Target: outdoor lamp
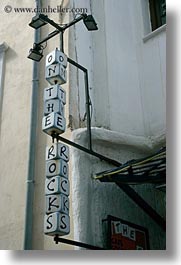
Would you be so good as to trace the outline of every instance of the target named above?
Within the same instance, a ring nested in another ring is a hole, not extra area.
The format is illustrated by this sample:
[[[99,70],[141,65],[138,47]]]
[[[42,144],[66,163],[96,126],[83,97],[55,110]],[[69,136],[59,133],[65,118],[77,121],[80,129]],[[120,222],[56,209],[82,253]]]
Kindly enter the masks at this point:
[[[77,23],[82,20],[83,20],[84,23],[87,29],[87,30],[91,31],[98,30],[97,24],[93,16],[91,15],[83,14],[69,23],[62,26],[59,25],[52,20],[47,17],[49,16],[42,14],[37,14],[37,15],[33,17],[31,23],[30,21],[29,26],[34,27],[32,28],[37,29],[47,24],[49,24],[56,28],[57,29],[52,32],[46,37],[38,43],[34,43],[34,45],[32,49],[30,49],[29,53],[28,58],[33,60],[35,61],[39,61],[42,59],[43,55],[43,49],[46,48],[40,45],[60,33],[62,34],[62,40],[64,31],[73,25]],[[63,46],[63,39],[62,41],[62,48]]]
[[[47,24],[46,20],[47,18],[47,16],[43,14],[39,14],[33,17],[31,23],[30,21],[29,26],[34,27],[32,28],[37,29]]]
[[[87,15],[89,16],[85,16],[85,18],[83,20],[85,25],[89,31],[98,30],[97,23],[96,24],[95,20],[92,15]]]
[[[34,43],[33,49],[30,49],[29,53],[28,58],[33,60],[36,61],[40,61],[42,59],[43,55],[43,51],[42,46],[35,44]]]

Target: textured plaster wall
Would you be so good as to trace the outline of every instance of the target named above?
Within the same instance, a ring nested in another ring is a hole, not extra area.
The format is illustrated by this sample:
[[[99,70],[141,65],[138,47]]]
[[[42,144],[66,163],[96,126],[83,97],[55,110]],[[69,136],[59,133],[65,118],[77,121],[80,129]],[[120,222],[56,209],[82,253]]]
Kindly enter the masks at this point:
[[[9,47],[5,56],[5,68],[4,85],[2,99],[1,128],[0,133],[0,192],[1,196],[0,205],[0,213],[1,217],[0,222],[0,249],[22,249],[23,245],[24,223],[24,216],[25,198],[28,150],[29,124],[29,119],[31,88],[32,64],[26,57],[33,39],[33,33],[28,26],[28,22],[30,21],[32,14],[23,14],[5,13],[3,8],[7,5],[7,1],[2,0],[0,4],[0,38],[1,42],[5,41]],[[23,5],[24,1],[8,1],[8,4],[17,7]],[[32,1],[26,1],[26,3],[32,5]]]
[[[132,159],[140,158],[152,153],[160,147],[165,144],[165,113],[166,99],[165,92],[166,88],[165,57],[166,50],[165,43],[166,32],[164,30],[145,39],[146,35],[150,33],[150,25],[147,1],[136,1],[132,0],[122,1],[95,0],[89,1],[79,0],[78,3],[90,5],[90,9],[98,24],[99,31],[88,34],[80,25],[75,26],[75,30],[71,40],[74,45],[70,44],[69,48],[72,54],[77,61],[88,68],[90,81],[90,93],[93,106],[92,125],[99,128],[93,129],[93,148],[100,153],[121,162],[125,162]],[[102,220],[111,214],[146,227],[149,231],[151,249],[165,249],[165,233],[130,200],[119,188],[112,184],[101,183],[92,179],[90,175],[113,167],[80,151],[72,149],[72,182],[74,230],[75,239],[95,245],[102,246],[104,239],[102,228]],[[72,84],[75,84],[75,89],[70,91],[70,111],[73,128],[85,127],[85,123],[81,123],[85,109],[84,92],[84,87],[79,75],[72,72],[71,76]],[[135,188],[146,201],[163,216],[165,216],[165,195],[150,185],[142,185]],[[72,140],[82,145],[87,146],[86,134],[84,130],[78,129],[73,132]],[[89,45],[85,45],[85,41],[89,43]]]
[[[150,24],[148,6],[147,1],[136,1],[132,0],[122,1],[114,1],[111,3],[107,0],[99,2],[92,0],[92,11],[98,23],[99,31],[92,33],[93,57],[93,78],[94,82],[93,86],[94,96],[93,100],[94,104],[94,112],[96,121],[95,126],[107,128],[111,130],[136,135],[148,136],[152,135],[156,136],[165,131],[166,101],[166,86],[165,82],[166,78],[166,58],[166,34],[165,30],[153,36],[145,42],[144,38],[150,31]]]
[[[145,32],[143,25],[145,16],[141,15],[142,10],[136,1],[115,1],[111,6],[108,0],[91,1],[79,0],[63,1],[65,6],[88,8],[88,13],[93,13],[98,23],[99,31],[92,33],[87,31],[83,23],[79,23],[65,34],[65,52],[72,58],[86,67],[89,71],[90,94],[93,106],[92,125],[100,127],[104,127],[116,131],[113,135],[110,131],[94,130],[94,149],[101,153],[122,162],[151,153],[154,149],[152,144],[155,140],[160,144],[162,140],[158,136],[164,132],[165,124],[164,118],[165,92],[165,31],[143,43]],[[9,47],[6,53],[5,64],[5,71],[0,132],[0,191],[1,195],[0,206],[0,249],[23,249],[25,203],[26,199],[26,181],[28,164],[28,152],[32,79],[32,62],[26,58],[28,51],[32,46],[34,38],[34,31],[28,25],[32,17],[33,13],[6,13],[2,10],[8,1],[2,0],[0,14],[0,38],[1,42],[5,41]],[[158,248],[164,240],[164,235],[148,218],[121,193],[119,189],[111,184],[102,184],[91,179],[91,174],[107,169],[109,165],[72,148],[72,196],[73,209],[70,238],[72,239],[75,230],[75,239],[94,244],[101,245],[103,241],[103,235],[100,229],[102,220],[108,214],[126,216],[128,220],[134,218],[139,223],[151,228],[150,239],[153,247]],[[72,248],[54,244],[52,238],[43,235],[44,195],[45,165],[45,146],[51,139],[41,132],[41,121],[43,114],[43,89],[49,85],[44,78],[44,69],[45,59],[40,62],[40,87],[38,99],[39,110],[37,120],[35,182],[33,223],[33,249],[57,249]],[[85,126],[85,108],[83,75],[73,67],[69,67],[67,88],[71,91],[66,95],[71,108],[66,110],[67,127],[76,128]],[[152,193],[152,187],[146,187],[147,192],[140,191],[156,209],[161,210],[163,201],[159,192]],[[35,7],[34,1],[27,0],[9,1],[8,4],[14,7]],[[49,17],[60,23],[65,23],[73,18],[72,14],[61,16],[52,12]],[[81,144],[86,145],[85,131],[78,131],[73,135],[73,139]],[[49,42],[44,55],[59,46],[59,35]],[[126,137],[123,133],[130,135],[155,136],[151,141],[143,138]],[[42,6],[62,4],[61,1],[45,0]],[[47,35],[53,29],[47,26],[42,29],[42,37]],[[158,232],[158,244],[153,241],[154,231]],[[129,24],[124,23],[127,19],[126,13],[130,16]],[[117,204],[118,197],[124,207]],[[71,136],[69,129],[65,137]],[[133,212],[125,211],[131,207]],[[151,75],[156,76],[154,80]],[[152,103],[154,99],[154,109]]]
[[[149,232],[150,249],[165,249],[165,234],[158,225],[153,222],[137,205],[114,184],[110,183],[102,183],[92,178],[95,173],[101,172],[107,169],[113,168],[115,167],[76,149],[72,149],[72,162],[73,166],[72,173],[72,185],[73,207],[73,218],[75,230],[74,229],[75,240],[78,240],[102,247],[106,247],[107,236],[103,230],[102,220],[106,218],[108,214],[124,219],[147,228]],[[131,159],[137,159],[151,154],[161,146],[165,140],[163,135],[157,138],[153,138],[137,137],[130,135],[113,132],[104,129],[92,128],[93,144],[93,149],[99,153],[123,163]],[[153,185],[140,185],[134,188],[155,210],[159,212],[161,216],[165,217],[164,205],[165,201],[165,195],[161,192],[155,189]],[[74,131],[72,136],[74,141],[82,145],[86,146],[87,138],[86,129],[79,129]]]
[[[148,5],[147,1],[135,1],[131,0],[125,1],[113,1],[111,4],[108,0],[92,1],[79,0],[75,1],[71,0],[71,5],[86,7],[88,11],[92,13],[96,20],[99,30],[91,32],[87,31],[83,23],[79,23],[70,29],[70,40],[69,45],[70,57],[87,68],[89,72],[89,91],[93,108],[92,121],[92,126],[103,127],[115,131],[137,135],[156,136],[165,132],[166,102],[166,45],[166,33],[165,28],[160,32],[145,41],[145,37],[151,32]],[[71,66],[70,85],[70,108],[71,124],[73,129],[86,126],[85,119],[85,106],[84,81],[82,73]]]
[[[1,43],[6,42],[9,47],[6,52],[5,61],[5,68],[4,85],[2,99],[2,107],[0,133],[0,191],[1,195],[0,206],[0,249],[23,249],[24,233],[25,229],[24,225],[25,213],[28,164],[30,123],[31,98],[32,92],[32,75],[33,61],[27,59],[28,51],[32,47],[34,40],[34,30],[28,26],[29,23],[34,15],[34,13],[5,13],[3,8],[7,5],[14,7],[35,8],[35,1],[29,0],[8,1],[2,0],[0,4],[0,37]],[[45,80],[45,59],[46,55],[60,45],[60,40],[58,35],[54,39],[50,40],[44,52],[44,57],[39,64],[40,69],[39,80],[38,99],[37,97],[38,106],[37,123],[36,138],[34,143],[36,146],[34,157],[35,155],[34,182],[33,222],[32,239],[33,237],[32,248],[38,250],[49,249],[72,249],[72,246],[62,245],[55,245],[52,237],[44,236],[43,230],[44,208],[45,156],[45,152],[46,144],[51,143],[51,138],[45,135],[41,129],[41,122],[43,115],[43,89],[49,85]],[[69,15],[65,14],[64,18],[61,17],[59,13],[48,13],[47,15],[58,23],[63,23],[63,19],[69,21]],[[42,0],[43,7],[49,6],[53,8],[62,4],[62,1]],[[55,29],[47,25],[41,29],[41,38],[45,37],[48,33]],[[68,31],[65,35],[65,52],[67,52]],[[67,125],[68,127],[68,107],[66,111]],[[66,7],[68,1],[63,1],[64,7]],[[73,231],[73,224],[71,224],[71,234]],[[68,90],[67,92],[67,103],[68,101]],[[66,135],[68,138],[69,130]]]

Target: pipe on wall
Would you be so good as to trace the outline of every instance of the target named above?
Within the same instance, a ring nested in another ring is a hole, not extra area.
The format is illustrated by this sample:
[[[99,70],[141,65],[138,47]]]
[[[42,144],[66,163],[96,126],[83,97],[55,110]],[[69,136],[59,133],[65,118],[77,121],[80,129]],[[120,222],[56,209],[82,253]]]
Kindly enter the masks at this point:
[[[4,42],[2,43],[0,43],[0,121],[1,121],[2,109],[2,105],[3,99],[2,101],[3,95],[3,90],[4,82],[5,70],[4,72],[5,64],[5,53],[8,48],[8,45]],[[1,122],[0,123],[0,130],[1,128]]]
[[[37,117],[38,108],[38,104],[37,100],[38,100],[39,78],[39,63],[34,61],[33,62],[33,67],[32,88],[31,104],[30,123],[29,148],[28,162],[27,183],[26,203],[25,214],[25,220],[24,241],[24,250],[31,250],[32,248],[33,223],[33,211],[34,189],[34,183],[35,161],[35,155],[36,139]],[[36,30],[35,29],[34,42],[34,43],[38,43],[40,40],[40,28]],[[41,0],[35,0],[37,10],[41,8]]]

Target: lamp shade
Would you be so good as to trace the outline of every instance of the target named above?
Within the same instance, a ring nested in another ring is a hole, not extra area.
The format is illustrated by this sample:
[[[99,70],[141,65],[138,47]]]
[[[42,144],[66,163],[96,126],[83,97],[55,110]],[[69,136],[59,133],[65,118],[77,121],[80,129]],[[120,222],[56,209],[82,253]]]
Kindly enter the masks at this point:
[[[37,29],[47,24],[46,20],[47,16],[42,14],[40,14],[35,16],[31,19],[33,20],[29,23],[29,26],[34,27],[32,28]]]
[[[28,58],[31,59],[35,61],[40,61],[42,59],[43,55],[43,49],[42,51],[41,47],[35,45],[33,49],[30,49],[29,53]]]
[[[89,15],[85,17],[84,20],[83,19],[85,25],[89,31],[91,31],[98,30],[97,23],[96,24],[95,20],[92,15]]]

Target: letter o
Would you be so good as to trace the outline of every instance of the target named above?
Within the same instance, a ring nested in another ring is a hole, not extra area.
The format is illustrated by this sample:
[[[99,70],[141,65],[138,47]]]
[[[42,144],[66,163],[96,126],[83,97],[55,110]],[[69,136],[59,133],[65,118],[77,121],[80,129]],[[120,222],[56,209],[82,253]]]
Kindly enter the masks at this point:
[[[51,62],[53,57],[52,56],[51,54],[48,58],[48,62],[50,63]]]
[[[59,56],[59,61],[62,62],[64,61],[64,59],[62,55]]]
[[[49,167],[49,171],[50,173],[54,173],[56,170],[56,163],[52,163]]]
[[[65,164],[63,167],[63,172],[65,176],[67,173],[67,166]]]

